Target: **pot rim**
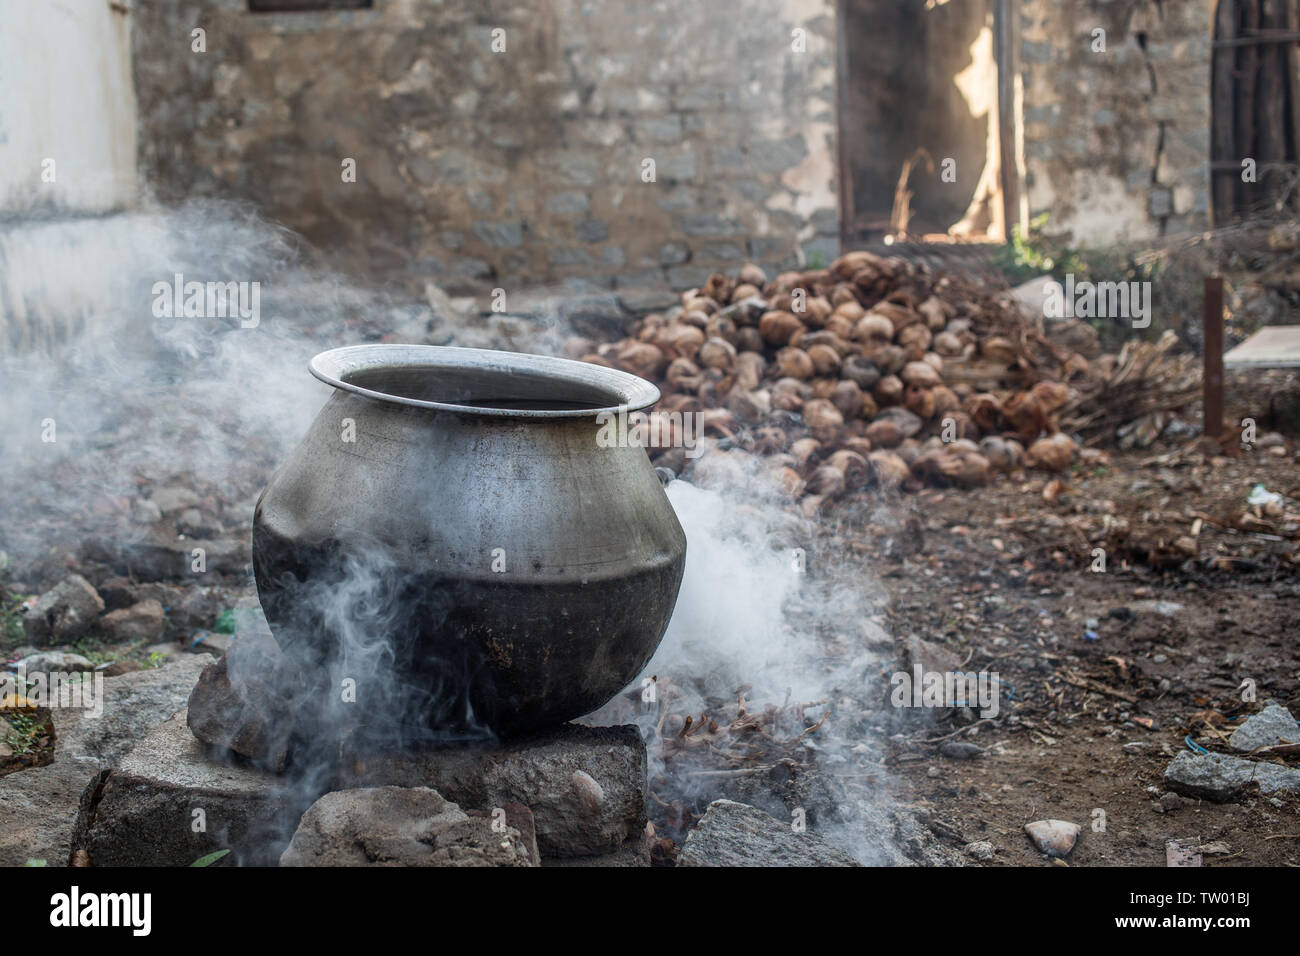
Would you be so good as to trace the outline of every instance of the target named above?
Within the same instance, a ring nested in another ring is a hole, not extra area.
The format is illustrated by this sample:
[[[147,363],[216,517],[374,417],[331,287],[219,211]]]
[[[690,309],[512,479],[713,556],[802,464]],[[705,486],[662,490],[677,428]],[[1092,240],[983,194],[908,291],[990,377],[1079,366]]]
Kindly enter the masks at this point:
[[[589,363],[542,355],[460,347],[405,344],[368,344],[341,347],[318,353],[309,363],[310,374],[328,385],[383,402],[484,417],[539,420],[587,418],[645,409],[660,399],[660,390],[652,383],[629,373]],[[606,407],[574,409],[513,409],[476,406],[417,399],[366,388],[347,381],[347,377],[362,372],[385,368],[474,369],[507,374],[526,372],[545,375],[569,384],[600,388],[619,401]]]

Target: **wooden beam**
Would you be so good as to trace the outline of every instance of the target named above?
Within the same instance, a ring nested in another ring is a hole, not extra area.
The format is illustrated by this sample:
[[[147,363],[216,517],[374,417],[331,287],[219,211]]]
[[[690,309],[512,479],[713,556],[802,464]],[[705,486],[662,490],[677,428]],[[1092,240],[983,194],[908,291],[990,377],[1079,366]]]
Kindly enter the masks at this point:
[[[1234,213],[1235,176],[1226,172],[1227,165],[1240,170],[1240,157],[1234,156],[1234,53],[1221,48],[1212,56],[1212,100],[1211,163],[1213,190],[1213,226],[1226,224]],[[1214,35],[1221,40],[1234,38],[1237,14],[1235,0],[1218,0],[1214,23]]]
[[[1237,95],[1235,105],[1235,151],[1238,158],[1258,158],[1256,153],[1255,96],[1259,58],[1258,51],[1254,46],[1239,49],[1237,60]],[[1258,30],[1260,23],[1260,0],[1238,0],[1239,17],[1238,34],[1245,34]],[[1259,193],[1254,184],[1241,182],[1239,178],[1236,183],[1238,200],[1236,206],[1239,213],[1248,214],[1255,205]]]
[[[837,172],[840,214],[839,221],[839,232],[841,253],[849,248],[855,233],[856,212],[852,169],[849,157],[846,131],[848,90],[851,82],[848,46],[846,3],[851,0],[836,0],[835,6],[836,24],[836,126]]]
[[[1016,83],[1019,67],[1016,44],[1018,5],[1006,0],[993,0],[995,59],[997,68],[998,120],[1000,170],[1004,231],[1003,241],[1010,242],[1013,228],[1018,225],[1023,230],[1027,225],[1022,214],[1022,187],[1017,146],[1019,127],[1016,105]]]
[[[1259,51],[1261,62],[1257,103],[1258,148],[1256,158],[1261,168],[1286,159],[1288,139],[1287,132],[1287,90],[1289,85],[1286,73],[1287,61],[1286,52],[1282,47],[1275,45]],[[1261,18],[1266,29],[1277,29],[1283,27],[1286,21],[1285,0],[1262,0]],[[1286,183],[1286,177],[1273,168],[1260,175],[1263,196],[1271,204],[1275,204],[1283,193]]]

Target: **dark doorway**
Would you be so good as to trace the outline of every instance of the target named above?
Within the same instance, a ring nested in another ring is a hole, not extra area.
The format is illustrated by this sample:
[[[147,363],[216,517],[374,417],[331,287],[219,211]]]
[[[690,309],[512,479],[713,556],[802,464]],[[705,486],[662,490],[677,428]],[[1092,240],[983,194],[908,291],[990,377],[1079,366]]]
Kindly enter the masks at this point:
[[[1014,193],[1015,158],[1011,150],[1009,98],[1009,70],[1004,51],[1011,48],[1002,32],[1010,26],[1001,14],[1006,0],[839,0],[839,111],[842,244],[851,247],[892,239],[1006,239],[1009,209],[1014,222],[1015,195],[1009,195],[1006,170],[1010,169]]]

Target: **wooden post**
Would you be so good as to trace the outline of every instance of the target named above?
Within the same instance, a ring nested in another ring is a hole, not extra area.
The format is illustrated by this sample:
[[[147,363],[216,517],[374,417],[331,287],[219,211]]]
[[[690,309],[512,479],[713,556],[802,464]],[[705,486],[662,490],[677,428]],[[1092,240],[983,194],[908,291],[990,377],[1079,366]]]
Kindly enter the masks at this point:
[[[1223,428],[1224,400],[1223,360],[1224,350],[1224,285],[1222,275],[1213,275],[1206,278],[1204,284],[1203,331],[1203,433],[1205,437],[1219,439]]]
[[[1236,190],[1235,182],[1240,176],[1241,155],[1234,147],[1234,134],[1235,50],[1227,46],[1214,49],[1212,77],[1213,94],[1212,103],[1212,159],[1232,163],[1233,171],[1215,170],[1212,166],[1211,179],[1213,186],[1213,224],[1220,227],[1230,221],[1234,211]],[[1228,41],[1235,38],[1237,14],[1235,0],[1218,0],[1214,32],[1215,41]]]

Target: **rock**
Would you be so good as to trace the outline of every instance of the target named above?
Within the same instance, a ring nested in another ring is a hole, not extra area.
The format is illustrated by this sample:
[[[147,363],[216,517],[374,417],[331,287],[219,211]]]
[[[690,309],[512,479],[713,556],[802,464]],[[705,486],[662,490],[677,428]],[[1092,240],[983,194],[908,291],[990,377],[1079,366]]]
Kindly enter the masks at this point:
[[[1210,800],[1214,802],[1233,802],[1257,788],[1261,793],[1300,792],[1300,769],[1220,754],[1197,754],[1190,751],[1181,751],[1164,772],[1164,781],[1167,787],[1185,796]]]
[[[124,541],[93,535],[83,541],[82,552],[86,559],[108,564],[118,573],[140,581],[155,582],[191,576],[200,570],[229,574],[245,574],[250,566],[250,546],[247,538],[226,537],[197,539],[180,537],[163,526],[154,526],[140,540]]]
[[[27,638],[38,644],[72,640],[84,634],[104,608],[104,603],[96,591],[83,577],[74,574],[68,577],[38,599],[28,610],[22,621]]]
[[[810,830],[795,832],[790,825],[754,807],[727,800],[715,800],[687,836],[678,858],[678,866],[709,866],[730,867],[787,866],[850,867],[859,865],[855,859]]]
[[[1228,743],[1235,751],[1248,752],[1261,747],[1300,743],[1300,726],[1288,710],[1275,702],[1269,701],[1259,713],[1249,718],[1229,736]]]
[[[131,508],[131,520],[138,524],[148,526],[156,524],[162,520],[163,514],[155,502],[141,498],[134,501]]]
[[[91,811],[83,843],[94,866],[187,866],[204,855],[223,849],[231,850],[230,862],[240,865],[275,865],[287,844],[303,811],[316,794],[292,790],[287,782],[264,770],[237,764],[224,764],[212,758],[188,730],[184,711],[150,731],[106,776],[99,799]]]
[[[100,625],[106,636],[111,640],[124,643],[144,640],[157,641],[162,637],[165,629],[165,617],[162,605],[157,600],[149,599],[137,603],[129,607],[110,612],[101,619]]]
[[[97,673],[95,679],[102,689],[95,696],[102,704],[102,713],[80,708],[58,707],[52,709],[55,732],[55,762],[84,761],[103,767],[112,766],[152,729],[183,708],[204,664],[211,658],[194,656],[167,665],[100,679],[101,674]]]
[[[44,859],[49,866],[66,866],[70,858],[76,833],[84,820],[83,793],[97,783],[100,773],[95,766],[72,761],[14,772],[0,778],[0,866],[23,866],[28,859]]]
[[[471,817],[431,788],[384,787],[335,791],[322,796],[303,815],[289,845],[280,858],[280,866],[535,866],[536,847],[529,847],[520,831],[507,825],[498,833],[490,817]]]
[[[199,630],[192,635],[190,646],[192,650],[210,652],[218,655],[225,654],[229,649],[233,640],[233,635],[204,630]]]
[[[228,653],[204,667],[188,699],[188,726],[198,739],[264,763],[273,770],[282,770],[286,764],[292,730],[292,684],[284,678],[282,653],[270,635],[241,635],[233,643]]]
[[[1066,821],[1049,819],[1037,821],[1025,825],[1024,829],[1039,850],[1049,856],[1062,857],[1069,855],[1076,843],[1080,829],[1079,825]]]
[[[940,754],[955,760],[970,760],[981,756],[984,752],[983,748],[968,742],[951,740],[943,743],[940,748]]]
[[[941,645],[921,639],[913,635],[899,644],[906,672],[912,672],[918,665],[924,674],[937,673],[960,672],[962,668],[962,659],[956,654]]]
[[[646,750],[635,726],[596,727],[568,724],[539,738],[497,746],[370,756],[350,762],[341,777],[339,788],[383,786],[429,787],[465,808],[488,809],[516,801],[528,807],[535,818],[537,845],[543,859],[601,855],[618,850],[629,838],[640,835],[646,823]]]
[[[23,657],[12,666],[13,670],[28,674],[57,672],[64,673],[73,673],[93,670],[95,665],[88,659],[81,655],[69,652],[57,651],[46,651]]]
[[[1182,808],[1187,802],[1184,798],[1173,792],[1165,792],[1154,802],[1153,809],[1159,813],[1170,813]]]
[[[201,501],[199,495],[189,488],[177,485],[156,489],[148,500],[156,506],[162,514],[172,514],[198,505]]]
[[[973,858],[982,862],[987,862],[993,860],[996,852],[994,845],[990,842],[986,841],[977,841],[968,844],[964,847],[964,851]]]

